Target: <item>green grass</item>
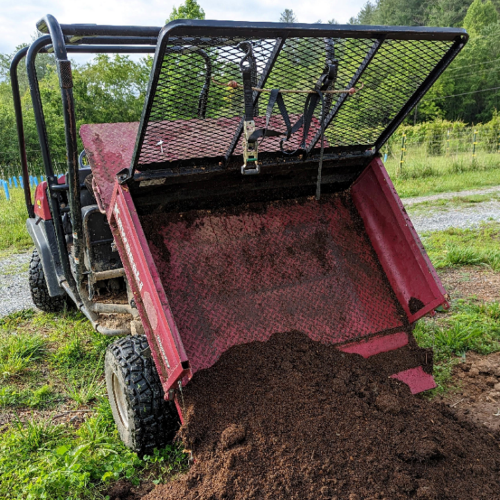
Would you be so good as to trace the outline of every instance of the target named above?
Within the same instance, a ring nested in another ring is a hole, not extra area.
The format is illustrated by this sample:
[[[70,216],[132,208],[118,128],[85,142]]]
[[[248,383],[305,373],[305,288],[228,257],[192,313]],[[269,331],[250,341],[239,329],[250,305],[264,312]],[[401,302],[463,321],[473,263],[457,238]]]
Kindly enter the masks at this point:
[[[112,482],[125,477],[135,484],[146,479],[158,482],[166,480],[187,466],[186,455],[176,446],[167,447],[141,459],[125,447],[119,438],[105,393],[103,374],[103,358],[107,346],[112,340],[93,331],[89,323],[81,314],[71,311],[56,315],[23,311],[0,319],[0,360],[6,366],[15,365],[16,359],[27,360],[19,370],[7,373],[0,378],[0,412],[17,415],[0,428],[0,498],[51,499],[104,498],[103,494]],[[60,416],[74,411],[74,415],[87,417],[78,425],[61,422]]]
[[[448,389],[451,378],[453,365],[470,350],[483,354],[500,351],[500,304],[496,302],[487,303],[479,302],[472,298],[453,301],[449,311],[438,312],[434,319],[424,318],[417,323],[414,331],[415,337],[420,346],[433,349],[435,365],[434,374],[440,393]],[[500,222],[491,222],[474,229],[448,229],[443,231],[424,234],[422,240],[431,260],[436,268],[471,266],[486,266],[496,271],[500,271]]]
[[[442,392],[446,390],[451,379],[452,367],[469,351],[474,351],[483,354],[487,354],[500,351],[500,304],[496,302],[486,303],[479,303],[473,299],[452,301],[450,310],[445,312],[438,312],[433,319],[425,318],[417,322],[414,332],[415,337],[420,347],[433,348],[435,366],[434,375],[438,386],[437,391]]]
[[[20,375],[31,366],[42,360],[45,353],[45,341],[39,334],[35,334],[20,332],[0,336],[0,378],[4,380],[10,378]]]
[[[398,193],[402,197],[410,197],[425,196],[439,193],[460,191],[500,185],[500,153],[492,153],[478,152],[477,156],[474,161],[470,153],[464,153],[453,156],[431,156],[427,154],[424,146],[408,146],[407,153],[400,175],[398,171],[400,158],[396,156],[389,157],[385,164]]]
[[[24,422],[18,419],[3,432],[0,438],[0,498],[42,499],[64,499],[103,498],[103,492],[112,481],[122,478],[127,478],[134,484],[138,484],[141,478],[150,476],[157,481],[174,473],[185,467],[185,456],[176,446],[169,446],[162,450],[157,450],[153,456],[146,456],[141,459],[122,444],[118,436],[107,400],[103,399],[96,407],[95,413],[78,428],[68,425],[54,423],[50,418],[40,419],[33,416]]]
[[[431,260],[436,268],[457,267],[468,265],[479,265],[488,266],[494,270],[500,270],[500,222],[483,223],[479,228],[469,229],[460,229],[452,228],[438,232],[427,233],[422,236],[422,240]]]
[[[25,225],[28,216],[24,199],[24,192],[20,189],[10,189],[11,200],[7,201],[4,196],[0,196],[0,253],[9,253],[22,251],[32,247],[32,242],[27,232]]]
[[[91,402],[103,397],[105,393],[105,385],[104,380],[99,380],[98,376],[103,374],[100,367],[101,363],[99,361],[97,369],[90,381],[80,381],[78,382],[74,380],[69,382],[69,386],[67,392],[68,397],[80,406],[88,405]]]

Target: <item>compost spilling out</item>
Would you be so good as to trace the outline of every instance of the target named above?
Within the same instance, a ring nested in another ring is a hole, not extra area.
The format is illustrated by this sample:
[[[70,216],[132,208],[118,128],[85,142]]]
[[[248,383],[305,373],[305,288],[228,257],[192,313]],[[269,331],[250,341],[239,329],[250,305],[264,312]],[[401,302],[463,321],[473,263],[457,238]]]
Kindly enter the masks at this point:
[[[194,462],[188,473],[177,480],[158,487],[147,496],[147,500],[210,499],[407,499],[500,499],[500,437],[458,418],[451,409],[412,395],[407,386],[388,377],[377,356],[366,360],[358,356],[339,352],[335,347],[314,342],[302,333],[275,334],[268,343],[255,342],[230,348],[212,368],[197,372],[184,392],[186,422],[178,433],[185,447],[193,452]]]

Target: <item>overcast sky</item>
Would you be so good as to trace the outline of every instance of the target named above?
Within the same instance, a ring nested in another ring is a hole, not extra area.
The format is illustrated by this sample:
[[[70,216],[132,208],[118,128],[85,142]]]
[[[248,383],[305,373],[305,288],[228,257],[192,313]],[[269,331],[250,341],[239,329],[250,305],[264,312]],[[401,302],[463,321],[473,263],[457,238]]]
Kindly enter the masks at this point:
[[[0,0],[0,53],[12,53],[16,46],[24,42],[29,42],[35,31],[35,23],[43,16],[50,13],[61,23],[84,23],[128,25],[162,26],[172,10],[173,6],[178,6],[182,0],[85,0],[81,1],[67,0]],[[292,8],[300,22],[313,23],[320,19],[324,21],[334,18],[341,23],[345,23],[352,16],[356,15],[366,0],[329,0],[300,1],[296,0],[255,0],[251,1],[217,0],[198,0],[206,14],[206,19],[264,21],[278,21],[281,12],[286,8]]]

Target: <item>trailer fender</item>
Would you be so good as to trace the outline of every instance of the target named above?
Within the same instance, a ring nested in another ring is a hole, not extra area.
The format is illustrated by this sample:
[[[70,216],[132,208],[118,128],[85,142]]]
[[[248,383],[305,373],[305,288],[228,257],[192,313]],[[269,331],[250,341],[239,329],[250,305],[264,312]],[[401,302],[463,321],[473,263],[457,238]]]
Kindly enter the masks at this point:
[[[44,274],[50,296],[53,297],[64,295],[64,290],[59,286],[58,271],[60,266],[56,244],[55,234],[52,220],[47,220],[28,218],[26,224],[27,230],[37,250],[43,265]]]

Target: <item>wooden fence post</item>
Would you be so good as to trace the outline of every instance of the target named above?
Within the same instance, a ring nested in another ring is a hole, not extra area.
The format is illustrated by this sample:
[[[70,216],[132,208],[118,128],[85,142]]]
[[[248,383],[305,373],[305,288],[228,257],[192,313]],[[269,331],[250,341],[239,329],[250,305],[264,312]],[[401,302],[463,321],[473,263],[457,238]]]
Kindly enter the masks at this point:
[[[401,149],[401,153],[400,160],[398,168],[396,175],[396,177],[399,177],[402,173],[403,169],[403,165],[405,157],[406,149],[406,135],[404,132],[402,135]]]

